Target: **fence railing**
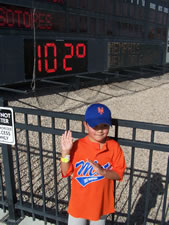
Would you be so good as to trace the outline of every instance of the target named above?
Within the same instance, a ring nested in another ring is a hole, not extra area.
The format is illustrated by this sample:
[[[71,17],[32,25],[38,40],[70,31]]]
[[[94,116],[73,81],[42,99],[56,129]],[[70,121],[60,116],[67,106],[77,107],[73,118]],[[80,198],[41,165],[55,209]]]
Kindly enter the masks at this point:
[[[60,136],[65,130],[72,129],[74,139],[86,136],[83,124],[83,115],[48,111],[36,109],[13,107],[15,122],[16,143],[15,146],[6,145],[2,144],[0,148],[0,206],[4,209],[9,211],[8,223],[13,224],[17,224],[18,220],[26,215],[30,216],[34,219],[38,218],[44,220],[44,225],[48,221],[57,224],[67,224],[67,215],[66,211],[69,199],[71,188],[71,178],[62,179],[60,169]],[[107,222],[114,224],[148,224],[150,223],[163,225],[167,223],[169,212],[168,186],[169,182],[169,161],[168,157],[169,147],[169,125],[164,125],[114,119],[110,134],[115,139],[117,140],[124,150],[127,166],[123,182],[116,182],[116,191],[115,195],[116,207],[116,214],[108,216]]]

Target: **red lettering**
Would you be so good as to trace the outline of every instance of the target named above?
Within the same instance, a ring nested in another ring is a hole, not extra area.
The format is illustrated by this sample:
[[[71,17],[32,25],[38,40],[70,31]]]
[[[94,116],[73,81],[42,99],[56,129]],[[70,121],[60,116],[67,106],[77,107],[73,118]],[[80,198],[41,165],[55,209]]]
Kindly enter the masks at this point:
[[[52,0],[52,2],[57,3],[59,3],[64,4],[64,0]]]
[[[52,29],[53,25],[52,20],[53,19],[51,15],[49,14],[47,14],[45,18],[47,24],[47,28],[48,30]]]
[[[74,53],[74,49],[72,43],[65,43],[64,46],[70,48],[70,54],[69,55],[65,55],[64,59],[63,60],[63,69],[66,71],[72,71],[72,67],[67,67],[66,62],[67,59],[71,59],[73,57]]]
[[[46,43],[45,48],[44,46],[45,54],[45,71],[48,73],[52,73],[56,71],[57,69],[57,58],[56,60],[57,53],[57,49],[55,44],[53,43]],[[53,68],[49,69],[48,56],[48,48],[53,48],[53,57],[54,55],[53,64]]]
[[[26,28],[30,28],[31,26],[31,16],[29,12],[24,12],[23,17],[23,24]]]
[[[12,10],[8,9],[7,12],[7,24],[9,27],[13,27],[15,23],[15,21],[14,12]]]
[[[22,11],[20,10],[15,10],[15,12],[17,16],[17,20],[18,22],[17,23],[19,28],[21,24],[21,17]]]
[[[47,29],[49,30],[52,29],[53,25],[51,21],[52,19],[51,15],[49,14],[45,14],[39,13],[38,15],[38,19],[36,20],[37,24],[37,28],[42,30]]]
[[[37,29],[45,30],[51,30],[53,27],[53,22],[54,18],[53,17],[53,13],[43,13],[39,10],[34,12],[26,8],[21,8],[19,7],[15,9],[9,7],[0,7],[0,27],[13,27],[22,28],[33,29],[35,24]]]
[[[3,14],[4,14],[4,9],[2,8],[0,8],[0,26],[3,26],[1,27],[5,26],[6,20],[5,22],[5,18]]]
[[[79,58],[84,58],[86,55],[86,48],[85,44],[81,43],[78,43],[76,46],[76,56]],[[79,53],[79,48],[82,48],[83,49],[82,54]]]
[[[40,13],[39,12],[38,24],[37,24],[39,29],[45,29],[44,22],[44,14]]]

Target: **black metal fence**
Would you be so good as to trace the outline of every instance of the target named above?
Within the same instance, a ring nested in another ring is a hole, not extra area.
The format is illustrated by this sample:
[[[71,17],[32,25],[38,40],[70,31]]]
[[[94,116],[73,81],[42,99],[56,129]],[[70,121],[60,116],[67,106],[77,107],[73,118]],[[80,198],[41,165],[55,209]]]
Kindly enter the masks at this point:
[[[1,144],[0,149],[0,207],[9,211],[8,224],[15,224],[26,215],[30,216],[34,219],[38,218],[44,220],[44,224],[51,222],[55,224],[65,224],[67,221],[67,215],[66,211],[71,189],[71,178],[62,179],[60,171],[60,135],[67,129],[72,129],[74,139],[84,137],[85,133],[83,125],[83,115],[55,112],[26,108],[13,107],[15,120],[16,142],[15,146]],[[120,120],[115,119],[110,134],[119,142],[123,149],[126,157],[127,167],[123,182],[116,182],[116,214],[108,216],[107,223],[118,224],[134,224],[138,225],[143,224],[167,224],[169,212],[168,183],[169,185],[169,161],[168,157],[169,147],[169,126],[165,125],[145,123],[141,122]]]

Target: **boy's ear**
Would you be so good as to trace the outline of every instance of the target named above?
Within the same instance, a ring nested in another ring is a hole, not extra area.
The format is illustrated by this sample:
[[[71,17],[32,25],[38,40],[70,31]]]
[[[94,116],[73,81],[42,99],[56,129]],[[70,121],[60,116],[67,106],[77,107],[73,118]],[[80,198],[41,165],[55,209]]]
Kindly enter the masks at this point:
[[[87,122],[85,121],[83,121],[83,124],[86,130],[87,127]]]

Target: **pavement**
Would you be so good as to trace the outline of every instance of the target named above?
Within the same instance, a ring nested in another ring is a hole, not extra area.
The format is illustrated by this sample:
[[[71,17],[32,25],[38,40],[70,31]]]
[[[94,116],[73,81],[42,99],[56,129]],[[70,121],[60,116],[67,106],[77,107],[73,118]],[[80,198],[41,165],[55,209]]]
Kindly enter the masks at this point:
[[[32,217],[25,216],[22,220],[18,222],[18,225],[31,225],[29,224],[34,225],[44,225],[44,221],[36,219],[37,220],[33,221]],[[8,211],[4,212],[2,211],[4,210],[0,209],[0,225],[7,225]],[[48,223],[45,225],[56,225],[54,224]]]

